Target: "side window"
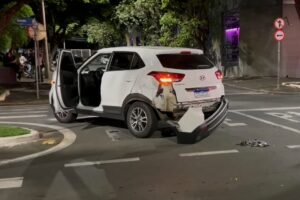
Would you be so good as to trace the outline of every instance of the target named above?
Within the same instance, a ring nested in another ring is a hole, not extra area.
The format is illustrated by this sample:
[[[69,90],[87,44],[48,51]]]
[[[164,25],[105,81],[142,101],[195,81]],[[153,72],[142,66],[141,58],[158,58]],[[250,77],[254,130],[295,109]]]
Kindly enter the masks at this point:
[[[85,68],[88,68],[89,71],[95,71],[100,68],[100,69],[105,70],[109,62],[111,54],[100,54],[91,61],[87,64]]]
[[[71,72],[76,71],[75,64],[74,66],[74,61],[71,53],[67,52],[63,52],[62,54],[61,63],[61,70],[69,71]]]
[[[132,62],[133,56],[134,58],[134,53],[128,52],[116,52],[113,57],[109,71],[125,70],[129,70]]]
[[[145,65],[143,61],[138,54],[134,54],[134,57],[131,65],[131,69],[139,69],[144,67]]]

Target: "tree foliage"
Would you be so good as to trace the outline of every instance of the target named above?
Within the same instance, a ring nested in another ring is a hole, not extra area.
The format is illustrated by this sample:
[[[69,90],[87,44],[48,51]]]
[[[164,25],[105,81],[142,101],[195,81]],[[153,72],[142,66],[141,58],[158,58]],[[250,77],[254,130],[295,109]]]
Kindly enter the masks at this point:
[[[3,31],[0,36],[0,50],[8,49],[12,47],[20,47],[28,42],[28,36],[27,38],[26,28],[20,26],[16,22],[18,18],[24,18],[29,17],[33,15],[33,12],[30,6],[26,5],[23,5],[21,9],[11,18],[10,22]],[[17,3],[13,2],[4,6],[0,11],[0,13],[4,13],[8,10],[9,10]]]
[[[88,23],[84,25],[81,27],[79,32],[81,36],[83,36],[87,37],[87,42],[95,44],[96,43],[97,43],[99,47],[120,46],[121,36],[116,30],[115,26],[113,24],[106,21],[102,22],[94,18],[91,18]]]
[[[153,44],[157,43],[157,39],[159,36],[159,20],[161,13],[161,0],[123,0],[120,4],[116,6],[115,11],[115,18],[114,16],[115,21],[126,36],[133,36],[134,38],[138,35],[140,35],[143,44]]]

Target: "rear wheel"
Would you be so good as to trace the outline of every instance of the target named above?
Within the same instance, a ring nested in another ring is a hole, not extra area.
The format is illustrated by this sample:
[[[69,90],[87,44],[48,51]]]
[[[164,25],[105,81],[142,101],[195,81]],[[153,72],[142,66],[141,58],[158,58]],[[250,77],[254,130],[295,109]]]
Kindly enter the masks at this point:
[[[142,138],[150,137],[157,128],[157,118],[152,108],[148,105],[142,102],[134,102],[129,108],[127,114],[126,121],[128,128],[130,131],[135,137]]]
[[[54,107],[55,106],[51,106],[53,111],[53,113],[55,117],[59,122],[64,123],[70,123],[76,120],[78,114],[73,112],[70,110],[64,110],[56,111]]]

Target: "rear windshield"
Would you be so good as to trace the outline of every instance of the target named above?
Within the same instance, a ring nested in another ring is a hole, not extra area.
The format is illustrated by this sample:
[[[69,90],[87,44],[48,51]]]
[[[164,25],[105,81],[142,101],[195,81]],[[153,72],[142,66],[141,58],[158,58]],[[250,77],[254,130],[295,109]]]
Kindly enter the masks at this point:
[[[213,67],[213,63],[207,59],[204,55],[196,54],[159,54],[161,55],[157,55],[157,56],[163,67],[177,69],[206,69],[211,68]]]

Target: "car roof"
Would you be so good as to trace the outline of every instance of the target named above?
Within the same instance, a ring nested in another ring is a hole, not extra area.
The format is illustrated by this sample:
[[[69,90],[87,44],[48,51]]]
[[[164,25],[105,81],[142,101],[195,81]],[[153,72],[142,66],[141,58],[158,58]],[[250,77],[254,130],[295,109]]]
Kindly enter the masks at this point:
[[[174,47],[156,46],[126,46],[122,47],[117,47],[105,48],[98,50],[98,52],[115,51],[132,51],[140,53],[153,53],[157,54],[166,53],[179,53],[185,51],[190,51],[194,53],[203,54],[203,51],[200,49],[186,48],[178,47]]]

